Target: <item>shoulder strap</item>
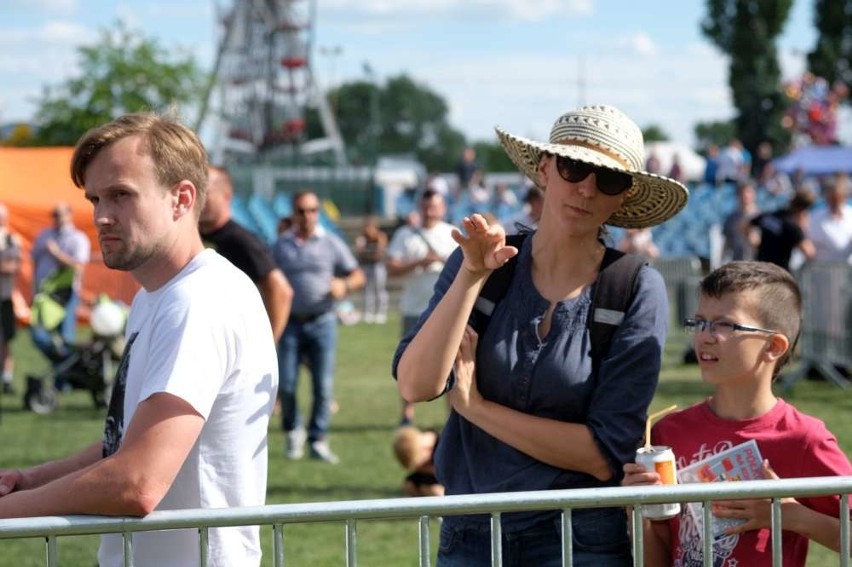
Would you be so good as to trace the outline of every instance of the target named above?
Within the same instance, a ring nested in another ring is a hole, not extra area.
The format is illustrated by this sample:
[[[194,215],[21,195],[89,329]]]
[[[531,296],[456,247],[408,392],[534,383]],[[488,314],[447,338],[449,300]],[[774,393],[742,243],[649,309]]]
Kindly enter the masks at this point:
[[[476,301],[469,322],[480,336],[485,331],[496,306],[505,295],[511,282],[520,252],[502,266],[493,272],[486,281]],[[515,247],[520,251],[522,245],[528,233],[510,235],[506,237],[506,244]]]
[[[596,282],[587,323],[589,327],[592,351],[593,371],[596,375],[598,362],[607,354],[614,333],[623,320],[626,312],[632,302],[635,290],[635,284],[639,271],[647,262],[643,257],[626,253],[607,247]]]
[[[593,371],[596,375],[599,362],[607,353],[615,331],[623,320],[634,296],[635,284],[639,271],[647,262],[643,257],[626,253],[607,247],[597,279],[587,322],[589,327],[592,350]],[[471,324],[478,334],[482,334],[487,327],[496,306],[504,296],[512,279],[517,262],[518,254],[492,273],[486,282],[477,299],[470,317]],[[520,249],[527,234],[515,234],[507,237],[507,243]]]

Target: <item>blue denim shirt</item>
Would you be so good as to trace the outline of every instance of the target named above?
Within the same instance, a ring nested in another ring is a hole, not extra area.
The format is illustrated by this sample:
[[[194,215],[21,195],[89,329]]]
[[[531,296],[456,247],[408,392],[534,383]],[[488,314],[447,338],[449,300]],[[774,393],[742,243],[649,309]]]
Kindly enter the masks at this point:
[[[606,486],[618,484],[624,462],[632,462],[643,435],[646,413],[656,388],[668,323],[668,304],[664,281],[657,271],[645,265],[637,277],[635,297],[621,325],[615,333],[608,354],[601,360],[599,376],[592,376],[589,329],[586,322],[591,302],[591,285],[577,297],[560,302],[554,309],[550,333],[540,340],[537,329],[550,303],[534,287],[531,274],[531,238],[526,239],[519,254],[517,268],[505,297],[499,303],[484,334],[479,339],[477,355],[477,384],[484,398],[519,411],[561,421],[586,424],[613,471],[613,479],[604,483],[585,473],[553,467],[515,449],[489,435],[452,411],[444,430],[435,457],[436,472],[448,495]],[[458,248],[448,261],[436,285],[432,300],[415,327],[402,339],[393,359],[393,372],[396,377],[398,362],[408,343],[449,288],[462,262],[462,254]],[[522,529],[543,517],[532,514],[505,515],[503,530]],[[451,524],[488,524],[488,516],[445,517]]]

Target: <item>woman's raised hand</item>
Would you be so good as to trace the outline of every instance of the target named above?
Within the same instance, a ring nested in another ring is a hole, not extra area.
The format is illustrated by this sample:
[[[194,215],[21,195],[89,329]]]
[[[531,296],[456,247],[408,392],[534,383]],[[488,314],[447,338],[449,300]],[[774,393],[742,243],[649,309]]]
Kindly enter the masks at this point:
[[[505,231],[499,224],[490,225],[481,214],[474,214],[469,217],[465,217],[462,222],[466,235],[457,230],[453,231],[452,236],[462,249],[464,256],[462,268],[473,274],[478,275],[495,270],[519,252],[515,246],[507,246]]]

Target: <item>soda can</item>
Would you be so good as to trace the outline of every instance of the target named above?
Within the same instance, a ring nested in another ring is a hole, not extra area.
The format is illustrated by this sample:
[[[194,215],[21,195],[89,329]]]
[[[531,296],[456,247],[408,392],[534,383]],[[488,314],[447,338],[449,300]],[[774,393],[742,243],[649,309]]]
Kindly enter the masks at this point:
[[[635,463],[643,465],[646,471],[654,471],[658,473],[663,484],[673,485],[677,484],[676,465],[673,452],[669,446],[653,446],[637,448]],[[679,503],[661,503],[663,504],[642,505],[642,511],[643,517],[654,520],[662,520],[671,518],[680,513],[681,507]]]

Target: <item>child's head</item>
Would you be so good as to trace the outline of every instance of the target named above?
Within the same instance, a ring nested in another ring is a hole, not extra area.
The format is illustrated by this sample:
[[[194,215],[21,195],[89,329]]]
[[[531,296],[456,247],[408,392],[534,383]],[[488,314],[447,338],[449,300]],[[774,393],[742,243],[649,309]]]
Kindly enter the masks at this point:
[[[396,457],[400,464],[407,470],[413,471],[427,463],[431,458],[432,450],[434,447],[434,432],[422,431],[416,427],[412,426],[399,427],[393,439],[393,449]]]
[[[738,308],[750,321],[729,320],[733,323],[738,323],[770,330],[786,338],[786,345],[773,345],[774,349],[784,347],[784,352],[777,358],[773,371],[773,376],[777,375],[780,370],[789,360],[799,334],[801,325],[802,302],[799,288],[793,276],[786,270],[774,264],[766,262],[749,262],[739,261],[726,264],[716,269],[703,279],[699,287],[699,309],[710,300],[730,300],[729,304]],[[762,336],[772,340],[772,333],[752,333],[756,339]],[[748,336],[748,331],[732,333]],[[707,319],[716,319],[710,314],[702,316]]]

